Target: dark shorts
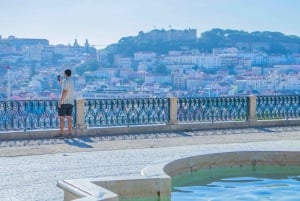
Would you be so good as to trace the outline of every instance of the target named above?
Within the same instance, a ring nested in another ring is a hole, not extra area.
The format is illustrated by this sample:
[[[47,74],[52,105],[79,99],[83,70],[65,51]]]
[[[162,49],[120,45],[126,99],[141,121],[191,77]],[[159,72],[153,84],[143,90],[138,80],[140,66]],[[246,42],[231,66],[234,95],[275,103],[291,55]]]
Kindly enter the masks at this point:
[[[58,115],[61,116],[72,116],[72,112],[73,106],[72,104],[62,104],[60,109],[59,107],[58,110]]]

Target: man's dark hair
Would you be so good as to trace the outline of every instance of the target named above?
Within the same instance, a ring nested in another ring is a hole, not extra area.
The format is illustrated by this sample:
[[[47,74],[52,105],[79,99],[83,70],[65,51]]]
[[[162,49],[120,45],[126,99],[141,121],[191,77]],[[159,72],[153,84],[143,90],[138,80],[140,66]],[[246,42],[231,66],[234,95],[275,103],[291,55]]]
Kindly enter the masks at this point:
[[[66,69],[65,72],[64,72],[66,76],[70,77],[71,75],[71,70],[70,69]]]

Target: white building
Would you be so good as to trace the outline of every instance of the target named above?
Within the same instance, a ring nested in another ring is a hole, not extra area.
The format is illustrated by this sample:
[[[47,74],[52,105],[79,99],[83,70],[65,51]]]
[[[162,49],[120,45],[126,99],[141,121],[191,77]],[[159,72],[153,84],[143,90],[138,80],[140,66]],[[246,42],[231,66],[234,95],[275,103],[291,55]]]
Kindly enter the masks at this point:
[[[197,61],[197,65],[200,67],[208,68],[215,67],[219,67],[221,64],[221,60],[219,56],[216,56],[211,54],[208,54],[204,55],[198,56]]]
[[[117,69],[113,68],[101,68],[101,70],[94,71],[93,74],[97,77],[102,78],[106,78],[110,79],[116,76],[117,74]]]
[[[42,54],[43,46],[39,45],[35,45],[37,46],[28,46],[23,49],[24,55],[24,59],[27,61],[36,61],[40,62],[42,59]]]
[[[132,68],[123,68],[119,69],[119,77],[123,78],[127,78],[129,79],[133,77],[134,76],[134,72]]]
[[[134,53],[134,61],[140,61],[155,62],[156,60],[156,53],[154,52],[138,52]]]
[[[201,86],[202,82],[202,80],[200,79],[193,78],[189,78],[187,79],[186,80],[186,89],[189,90],[193,90],[197,89]]]
[[[133,67],[132,66],[132,58],[126,58],[123,57],[119,58],[118,66],[125,68]]]

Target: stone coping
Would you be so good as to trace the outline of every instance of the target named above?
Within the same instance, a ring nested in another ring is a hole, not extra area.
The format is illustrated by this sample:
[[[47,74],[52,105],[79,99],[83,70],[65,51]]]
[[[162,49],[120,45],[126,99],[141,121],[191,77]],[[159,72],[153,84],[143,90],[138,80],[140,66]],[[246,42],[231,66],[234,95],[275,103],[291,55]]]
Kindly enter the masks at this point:
[[[138,125],[123,126],[93,127],[85,128],[78,127],[73,129],[73,135],[77,137],[90,136],[97,136],[100,132],[102,136],[103,135],[116,135],[141,134],[159,132],[175,132],[194,131],[212,129],[248,129],[252,128],[275,127],[281,127],[300,126],[300,119],[292,119],[284,120],[280,119],[278,120],[261,120],[252,122],[248,121],[226,121],[204,122],[193,122],[179,123],[175,125],[167,124],[160,124]],[[27,130],[26,132],[22,130],[16,131],[0,131],[0,141],[9,140],[41,139],[42,138],[52,138],[59,133],[59,129],[38,129],[36,130]]]
[[[203,168],[212,168],[216,167],[237,165],[241,166],[246,165],[250,165],[254,166],[259,165],[273,165],[280,166],[291,165],[300,166],[300,162],[298,159],[300,156],[300,151],[238,151],[234,152],[224,152],[186,156],[186,157],[168,161],[162,161],[146,167],[142,170],[140,176],[112,177],[102,178],[86,179],[66,180],[58,181],[57,186],[64,189],[65,201],[73,200],[80,201],[97,201],[95,200],[115,201],[120,199],[120,197],[124,200],[138,200],[138,198],[148,198],[146,200],[153,201],[155,200],[170,201],[170,198],[172,186],[171,177],[176,175],[185,173]]]

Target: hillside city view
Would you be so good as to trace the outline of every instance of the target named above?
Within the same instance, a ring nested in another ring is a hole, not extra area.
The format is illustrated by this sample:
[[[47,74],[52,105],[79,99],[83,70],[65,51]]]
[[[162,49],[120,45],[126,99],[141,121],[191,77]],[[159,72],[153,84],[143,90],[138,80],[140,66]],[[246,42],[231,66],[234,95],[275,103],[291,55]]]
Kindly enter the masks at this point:
[[[300,0],[116,0],[1,0],[0,20],[0,201],[236,201],[295,201],[300,199],[300,34],[299,18]]]
[[[0,96],[1,100],[58,99],[61,90],[56,78],[58,74],[62,75],[65,69],[70,68],[75,84],[77,98],[115,98],[148,97],[205,97],[226,96],[299,94],[300,78],[300,38],[296,36],[287,36],[278,32],[255,32],[249,33],[243,31],[216,29],[201,33],[199,37],[196,29],[174,30],[155,29],[147,33],[139,32],[137,36],[133,36],[121,38],[118,43],[109,45],[102,49],[92,44],[86,39],[85,43],[80,45],[75,38],[73,44],[62,45],[51,45],[47,39],[33,38],[19,38],[15,36],[10,36],[6,38],[0,36],[0,69],[2,76],[0,83]]]

